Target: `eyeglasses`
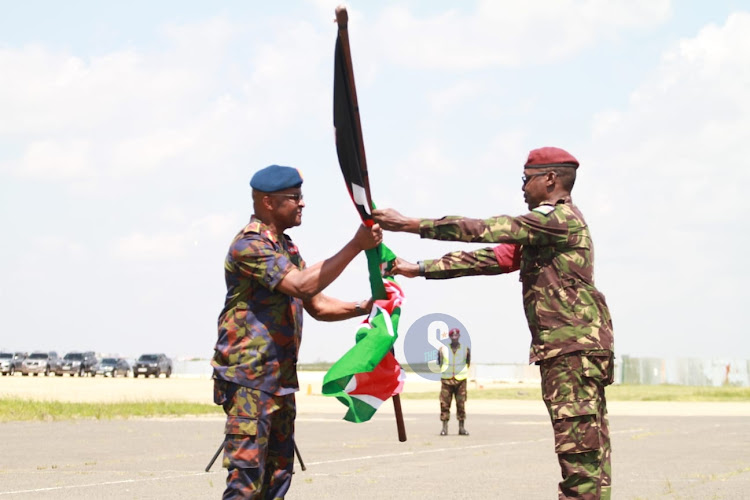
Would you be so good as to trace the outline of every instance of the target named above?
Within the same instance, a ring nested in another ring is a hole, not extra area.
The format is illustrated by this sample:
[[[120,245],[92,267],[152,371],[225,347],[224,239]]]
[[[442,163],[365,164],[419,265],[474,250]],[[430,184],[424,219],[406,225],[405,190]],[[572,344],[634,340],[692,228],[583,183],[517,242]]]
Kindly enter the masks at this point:
[[[550,172],[539,172],[541,173],[536,173],[527,175],[525,174],[521,177],[523,185],[524,186],[529,182],[531,178],[538,176],[545,175]]]
[[[300,202],[304,200],[304,197],[302,193],[270,193],[269,196],[274,196],[283,197],[291,200],[295,203],[299,204]]]

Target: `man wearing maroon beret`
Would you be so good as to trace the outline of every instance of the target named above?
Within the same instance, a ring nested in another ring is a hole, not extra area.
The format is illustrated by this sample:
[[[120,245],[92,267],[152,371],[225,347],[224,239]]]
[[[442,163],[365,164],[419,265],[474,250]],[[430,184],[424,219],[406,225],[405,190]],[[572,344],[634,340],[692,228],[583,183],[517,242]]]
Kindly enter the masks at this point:
[[[467,398],[467,379],[471,362],[471,352],[468,345],[460,343],[460,328],[451,328],[448,333],[450,342],[447,346],[443,346],[438,350],[437,361],[441,371],[441,388],[439,399],[441,412],[440,417],[442,424],[441,436],[447,435],[450,416],[451,401],[455,396],[456,406],[456,416],[459,423],[459,435],[469,436],[469,434],[465,427],[466,412],[465,405]]]
[[[412,263],[397,258],[392,273],[409,277],[422,276],[428,279],[445,279],[466,276],[502,274],[520,270],[525,312],[531,335],[530,362],[540,366],[542,394],[553,425],[555,447],[563,478],[558,487],[559,498],[611,498],[611,451],[606,408],[605,387],[613,382],[614,350],[612,322],[604,296],[594,286],[593,246],[587,222],[570,197],[580,163],[567,151],[552,146],[531,151],[524,166],[522,190],[530,212],[521,216],[496,216],[481,220],[452,216],[439,219],[408,218],[392,209],[375,210],[372,215],[384,230],[418,233],[423,238],[479,243],[495,243],[499,246],[467,252],[452,252],[440,258]]]

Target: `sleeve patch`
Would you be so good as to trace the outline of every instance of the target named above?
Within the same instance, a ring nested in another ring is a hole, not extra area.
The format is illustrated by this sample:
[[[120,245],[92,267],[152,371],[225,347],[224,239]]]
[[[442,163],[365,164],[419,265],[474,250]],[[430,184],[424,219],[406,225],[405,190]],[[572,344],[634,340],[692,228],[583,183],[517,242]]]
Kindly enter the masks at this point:
[[[540,205],[532,210],[532,211],[546,215],[548,215],[555,210],[555,207],[550,205]]]

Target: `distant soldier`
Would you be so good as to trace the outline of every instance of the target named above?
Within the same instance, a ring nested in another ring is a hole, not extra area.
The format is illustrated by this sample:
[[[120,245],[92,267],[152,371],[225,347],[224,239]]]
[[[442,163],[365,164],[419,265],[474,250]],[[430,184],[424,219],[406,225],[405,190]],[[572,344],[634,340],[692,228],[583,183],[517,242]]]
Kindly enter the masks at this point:
[[[303,308],[315,319],[326,321],[341,320],[367,314],[373,301],[345,302],[320,294],[345,268],[360,251],[374,247],[382,241],[381,228],[360,226],[354,237],[335,256],[307,268],[296,245],[283,231],[301,224],[302,210],[305,206],[301,190],[302,178],[295,168],[273,165],[257,171],[251,180],[254,213],[249,222],[234,238],[225,261],[226,300],[218,322],[218,337],[213,358],[214,400],[223,407],[227,415],[223,466],[229,469],[224,499],[283,499],[291,483],[294,453],[295,392],[299,390],[296,367],[302,332]]]
[[[464,423],[466,418],[465,403],[467,399],[467,379],[470,363],[470,349],[468,345],[464,345],[459,342],[460,332],[459,328],[454,328],[449,331],[450,344],[441,348],[438,352],[438,364],[441,368],[441,389],[439,398],[440,402],[442,429],[439,435],[444,436],[448,434],[448,423],[450,419],[450,410],[453,397],[455,397],[456,405],[456,414],[459,425],[459,435],[469,435]]]
[[[612,322],[604,296],[594,286],[594,252],[588,226],[579,210],[572,202],[571,195],[579,162],[567,152],[558,148],[546,147],[530,151],[522,176],[524,197],[530,212],[519,217],[497,216],[482,220],[457,217],[446,217],[434,220],[408,218],[391,209],[375,210],[373,216],[385,230],[419,233],[422,238],[471,242],[502,243],[496,247],[467,252],[452,252],[439,259],[410,263],[398,258],[392,272],[409,277],[423,276],[429,279],[443,279],[464,276],[502,274],[520,269],[524,307],[531,334],[530,362],[540,365],[543,398],[550,415],[554,431],[555,448],[563,475],[558,490],[559,498],[611,498],[611,452],[604,387],[613,382],[614,355]]]

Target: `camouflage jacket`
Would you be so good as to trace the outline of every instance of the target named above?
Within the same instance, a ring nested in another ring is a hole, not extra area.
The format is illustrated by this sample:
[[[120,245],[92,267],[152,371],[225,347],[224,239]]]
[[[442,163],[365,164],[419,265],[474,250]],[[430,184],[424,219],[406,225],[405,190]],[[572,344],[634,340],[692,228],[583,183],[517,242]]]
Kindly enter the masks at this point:
[[[305,264],[296,246],[286,234],[280,241],[260,220],[253,219],[234,237],[225,261],[226,301],[218,320],[218,337],[212,362],[215,379],[227,381],[280,396],[298,391],[296,366],[302,331],[303,309],[302,300],[279,292],[274,289],[288,272],[295,268],[304,270]]]
[[[473,252],[453,252],[438,259],[424,261],[426,279],[441,279],[472,275],[507,273],[520,268],[525,312],[531,334],[530,363],[536,362],[574,351],[613,351],[613,332],[610,314],[604,296],[595,288],[593,275],[594,251],[588,227],[581,213],[568,197],[553,204],[543,204],[521,217],[497,216],[485,220],[454,217],[420,221],[420,234],[422,238],[458,241],[515,244],[483,249]],[[509,256],[515,248],[520,250],[520,261],[517,255]]]

